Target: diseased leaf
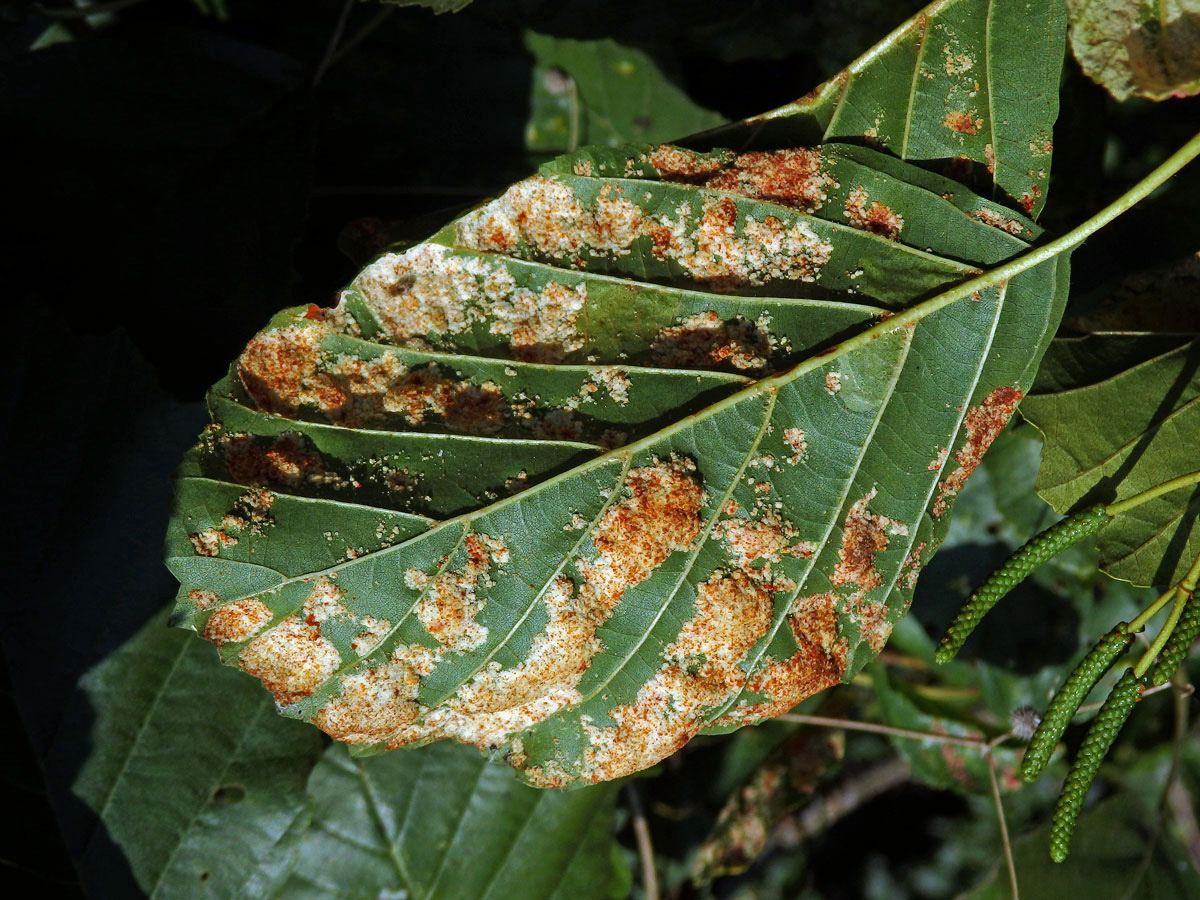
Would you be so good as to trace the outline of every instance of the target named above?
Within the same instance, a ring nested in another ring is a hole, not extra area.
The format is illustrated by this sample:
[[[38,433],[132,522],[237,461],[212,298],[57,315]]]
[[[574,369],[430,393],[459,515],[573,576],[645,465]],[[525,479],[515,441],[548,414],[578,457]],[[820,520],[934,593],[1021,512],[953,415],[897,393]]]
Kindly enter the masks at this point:
[[[506,759],[532,785],[556,786],[609,780],[653,765],[703,730],[722,732],[777,714],[860,670],[880,649],[909,602],[918,572],[943,536],[950,504],[1029,386],[1065,301],[1067,262],[1062,256],[904,326],[887,327],[888,316],[1027,249],[1041,234],[1034,222],[947,179],[871,149],[847,144],[753,152],[640,145],[589,147],[560,159],[415,246],[382,255],[359,274],[334,310],[286,310],[253,340],[209,397],[214,424],[182,465],[167,560],[182,584],[176,620],[219,645],[223,659],[261,678],[285,711],[368,753],[450,737]]]
[[[558,154],[586,144],[618,145],[627,142],[667,140],[722,124],[722,117],[695,104],[648,53],[610,40],[580,40],[561,38],[527,31],[524,43],[537,62],[533,75],[530,121],[527,130],[527,144],[532,151]]]
[[[1200,90],[1200,3],[1195,0],[1068,0],[1071,49],[1085,73],[1106,88],[1120,101],[1134,95],[1156,100],[1193,95]]]
[[[720,876],[740,873],[750,866],[764,849],[776,826],[788,815],[803,805],[813,794],[822,775],[841,760],[844,752],[844,736],[842,732],[825,729],[807,729],[791,736],[772,752],[745,781],[734,789],[723,807],[713,828],[700,845],[692,865],[692,880],[698,884],[705,884]]]
[[[115,842],[123,849],[140,888],[154,898],[248,898],[261,896],[282,878],[294,862],[294,842],[310,815],[303,784],[320,751],[321,737],[315,730],[277,716],[267,696],[218,664],[210,649],[179,632],[165,628],[166,614],[156,616],[134,637],[82,681],[97,711],[91,754],[73,788],[104,823]]]
[[[275,895],[282,900],[375,900],[380,897],[459,898],[498,900],[535,897],[550,900],[598,900],[607,896],[613,871],[615,785],[604,785],[570,793],[538,791],[519,783],[510,771],[493,765],[468,748],[441,744],[413,752],[353,760],[339,744],[329,747],[309,779],[309,792],[315,804],[313,822],[299,847],[297,866]]]
[[[1026,213],[1036,216],[1044,206],[1049,178],[1053,123],[1058,113],[1058,91],[1066,29],[1065,0],[940,0],[903,24],[839,75],[793,103],[704,135],[710,143],[762,149],[844,139],[886,149],[907,161],[943,162],[946,173],[964,178],[973,162],[987,171],[979,177],[1020,204]]]
[[[1022,406],[1023,415],[1042,432],[1045,442],[1037,486],[1038,493],[1060,513],[1092,503],[1120,500],[1197,469],[1196,437],[1200,432],[1200,345],[1191,341],[1098,382],[1029,397]],[[1140,586],[1163,585],[1180,579],[1200,551],[1200,491],[1191,486],[1166,494],[1115,518],[1097,537],[1103,571]],[[1135,353],[1142,340],[1112,336],[1102,341],[1093,339],[1102,357],[1121,354],[1104,346],[1127,340]]]
[[[1026,244],[964,212],[991,208],[984,201],[902,182],[864,164],[878,154],[850,147],[739,156],[644,147],[621,152],[592,148],[557,163],[413,249],[381,257],[361,272],[337,310],[284,312],[253,342],[209,399],[216,424],[182,468],[168,561],[183,584],[178,619],[220,645],[224,657],[263,679],[289,714],[311,720],[340,740],[382,748],[451,737],[502,753],[536,785],[605,780],[651,765],[708,725],[726,729],[778,713],[854,672],[881,648],[938,536],[944,512],[1029,383],[1063,300],[1065,260],[1052,261],[1004,285],[865,343],[833,343],[897,306],[968,275],[971,266],[909,246],[906,238],[967,254],[970,233],[989,263]],[[712,286],[823,295],[856,287],[878,303],[707,293]],[[865,195],[888,214],[856,221]],[[876,220],[898,229],[890,238],[870,232]]]

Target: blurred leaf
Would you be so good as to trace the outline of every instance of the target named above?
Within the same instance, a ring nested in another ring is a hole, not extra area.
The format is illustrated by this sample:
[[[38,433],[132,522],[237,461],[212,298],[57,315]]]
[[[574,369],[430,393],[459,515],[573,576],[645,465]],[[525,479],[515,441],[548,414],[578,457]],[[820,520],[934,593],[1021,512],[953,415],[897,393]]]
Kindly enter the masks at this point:
[[[1105,87],[1120,101],[1135,95],[1157,100],[1191,95],[1200,91],[1200,3],[1195,0],[1068,0],[1071,45],[1076,58],[1087,75]]]
[[[342,745],[330,745],[313,771],[307,788],[314,801],[313,823],[298,848],[299,863],[274,896],[284,900],[375,900],[382,897],[417,897],[429,900],[460,898],[475,900],[600,900],[609,896],[610,884],[624,873],[613,865],[615,785],[597,786],[572,792],[540,791],[520,784],[509,770],[490,763],[474,749],[441,744],[367,759],[351,759]]]
[[[1133,367],[1096,384],[1026,398],[1021,413],[1043,433],[1045,444],[1037,492],[1061,513],[1090,503],[1120,500],[1197,469],[1196,443],[1200,428],[1200,344],[1191,342]],[[1200,551],[1200,488],[1186,487],[1149,502],[1118,517],[1097,536],[1103,571],[1138,585],[1162,585],[1179,580]]]
[[[1058,92],[1067,21],[1064,0],[1046,0],[1032,4],[1019,0],[939,0],[902,25],[837,76],[800,100],[702,136],[709,145],[770,147],[846,139],[888,149],[901,158],[914,161],[948,161],[947,174],[964,175],[963,159],[985,168],[991,177],[977,173],[1035,217],[1045,204],[1052,146],[1052,125],[1058,113]]]
[[[889,738],[901,755],[909,761],[914,777],[930,786],[970,794],[990,794],[991,790],[987,759],[981,748],[939,741],[933,736],[926,740],[894,736]],[[936,714],[924,710],[900,682],[894,682],[884,666],[876,665],[872,667],[872,679],[883,722],[891,726],[939,735],[979,738],[985,737],[980,729],[957,715],[948,703]],[[1002,789],[1013,790],[1021,784],[1015,773],[1015,750],[997,749],[992,751],[997,763],[997,776]]]
[[[777,748],[754,772],[749,779],[734,790],[726,802],[713,829],[700,846],[693,864],[693,880],[700,885],[720,876],[743,872],[761,853],[776,826],[788,814],[801,806],[815,791],[820,777],[839,761],[844,751],[844,737],[840,731],[812,727],[793,735]]]
[[[585,144],[616,145],[629,142],[664,142],[723,123],[721,115],[696,106],[647,52],[606,39],[590,41],[559,38],[528,31],[524,43],[537,62],[533,74],[530,121],[527,127],[527,145],[534,152],[559,153],[572,151]]]
[[[75,791],[97,813],[126,855],[141,888],[156,898],[244,898],[264,896],[294,865],[294,838],[305,826],[311,813],[302,788],[320,750],[321,736],[312,728],[277,717],[268,695],[220,665],[212,651],[167,625],[166,613],[153,617],[140,633],[85,677],[83,684],[97,710],[92,754],[76,780]]]
[[[1200,878],[1176,840],[1163,832],[1154,841],[1155,828],[1138,797],[1120,793],[1079,818],[1068,859],[1063,863],[1053,863],[1049,856],[1049,825],[1014,841],[1014,853],[1022,900],[1061,900],[1067,896],[1095,900],[1193,900],[1200,897]],[[1008,900],[1011,896],[1007,872],[1001,866],[988,881],[961,895],[961,900]]]

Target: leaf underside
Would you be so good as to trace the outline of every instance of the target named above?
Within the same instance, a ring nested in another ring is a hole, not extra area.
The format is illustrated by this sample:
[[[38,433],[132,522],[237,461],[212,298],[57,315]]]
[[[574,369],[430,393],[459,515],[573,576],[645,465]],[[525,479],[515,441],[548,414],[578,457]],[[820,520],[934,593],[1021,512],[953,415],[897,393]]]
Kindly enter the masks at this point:
[[[1036,491],[1060,513],[1086,504],[1122,500],[1200,468],[1194,438],[1200,431],[1200,344],[1180,337],[1094,336],[1085,342],[1064,342],[1054,359],[1069,359],[1085,373],[1101,373],[1079,384],[1068,382],[1027,398],[1021,413],[1044,435],[1043,459]],[[1140,586],[1165,585],[1180,580],[1200,551],[1200,491],[1194,485],[1168,493],[1115,518],[1097,537],[1101,568],[1109,574]],[[1136,359],[1136,364],[1114,373],[1104,367],[1110,359]],[[1146,360],[1136,351],[1147,346],[1159,351]],[[1138,398],[1164,398],[1158,403],[1138,402]],[[1163,342],[1177,344],[1173,349],[1162,351]]]
[[[182,585],[174,621],[211,639],[225,660],[262,679],[286,715],[310,721],[360,754],[451,738],[503,758],[534,786],[562,786],[613,779],[653,765],[702,731],[724,731],[787,711],[805,697],[855,675],[881,648],[910,601],[917,576],[944,533],[949,505],[1029,386],[1065,302],[1067,258],[1059,257],[906,326],[854,338],[891,314],[1025,250],[1041,234],[1034,222],[947,179],[867,147],[836,144],[752,152],[639,145],[586,149],[559,159],[417,246],[380,256],[358,275],[334,310],[286,310],[257,336],[209,396],[214,423],[182,464],[166,555]]]

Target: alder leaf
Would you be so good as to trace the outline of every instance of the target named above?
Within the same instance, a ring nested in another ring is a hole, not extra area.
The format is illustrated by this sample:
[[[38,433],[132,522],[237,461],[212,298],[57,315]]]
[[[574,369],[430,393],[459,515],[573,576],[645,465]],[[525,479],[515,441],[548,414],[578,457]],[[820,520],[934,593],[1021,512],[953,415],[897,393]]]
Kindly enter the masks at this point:
[[[1200,91],[1200,2],[1192,0],[1068,0],[1071,48],[1083,71],[1103,86],[1119,101],[1135,95],[1155,100],[1189,96]]]
[[[1066,380],[1072,371],[1097,372],[1096,379],[1028,397],[1022,407],[1022,413],[1044,436],[1043,460],[1037,483],[1038,493],[1060,513],[1091,503],[1121,500],[1197,469],[1196,437],[1200,432],[1200,344],[1176,338],[1174,348],[1145,359],[1145,349],[1173,339],[1114,335],[1092,337],[1081,347],[1072,341],[1056,351],[1052,368],[1057,380]],[[1140,586],[1165,585],[1181,579],[1200,551],[1200,491],[1193,487],[1179,489],[1121,514],[1097,536],[1101,567],[1108,574]],[[1138,363],[1112,374],[1110,360],[1135,359]]]
[[[847,139],[886,149],[908,161],[942,162],[947,174],[965,176],[972,162],[984,168],[981,178],[1020,203],[1027,213],[1036,216],[1045,205],[1066,27],[1065,0],[1030,3],[1023,0],[940,0],[904,23],[840,74],[795,102],[703,136],[713,143],[758,149]]]
[[[315,805],[313,821],[298,848],[298,864],[274,895],[282,900],[364,900],[408,896],[432,900],[444,898],[579,900],[606,898],[613,875],[615,785],[602,785],[571,793],[538,791],[519,783],[508,769],[492,765],[468,748],[442,744],[415,751],[368,759],[352,759],[340,744],[328,748],[310,777],[308,789]]]
[[[531,785],[558,786],[614,779],[658,762],[702,731],[724,731],[774,715],[857,672],[878,652],[910,601],[918,572],[944,534],[950,504],[1029,386],[1065,303],[1067,260],[1061,256],[903,326],[887,327],[888,316],[1026,250],[1041,234],[1034,222],[947,179],[866,147],[832,144],[761,152],[640,145],[590,147],[556,161],[418,245],[380,256],[358,275],[334,310],[286,310],[258,335],[209,396],[214,424],[182,465],[167,560],[182,585],[175,620],[215,642],[225,660],[261,678],[283,710],[368,753],[447,738],[474,745],[513,765]]]
[[[148,896],[158,898],[257,897],[286,875],[295,858],[286,850],[297,832],[302,832],[311,816],[303,786],[320,752],[320,736],[309,727],[276,716],[267,697],[215,661],[211,650],[185,634],[164,627],[166,615],[156,615],[128,642],[82,679],[97,713],[91,752],[73,788],[104,823],[112,839],[123,849],[135,879]]]

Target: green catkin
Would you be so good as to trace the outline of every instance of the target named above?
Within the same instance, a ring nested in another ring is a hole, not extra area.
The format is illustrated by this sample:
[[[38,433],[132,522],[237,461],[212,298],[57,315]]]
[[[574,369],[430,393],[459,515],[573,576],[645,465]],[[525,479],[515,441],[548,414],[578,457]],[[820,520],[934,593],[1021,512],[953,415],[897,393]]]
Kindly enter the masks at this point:
[[[1088,732],[1071,767],[1057,804],[1052,823],[1050,839],[1050,853],[1054,862],[1063,862],[1067,857],[1074,826],[1089,788],[1112,743],[1144,691],[1142,680],[1129,668],[1117,683],[1099,711]]]
[[[1200,600],[1194,592],[1189,598],[1179,621],[1159,656],[1150,678],[1151,684],[1157,686],[1165,684],[1169,681],[1186,657],[1192,645],[1200,635]]]
[[[1126,633],[1127,623],[1122,622],[1099,640],[1069,675],[1061,689],[1055,694],[1029,744],[1022,761],[1021,776],[1027,782],[1034,781],[1049,761],[1057,744],[1086,696],[1118,657],[1128,648],[1134,639],[1132,634]]]
[[[951,661],[983,617],[996,603],[1039,566],[1067,548],[1104,527],[1113,518],[1101,504],[1060,521],[1027,542],[981,584],[963,605],[949,626],[936,651],[935,659],[940,665]]]

